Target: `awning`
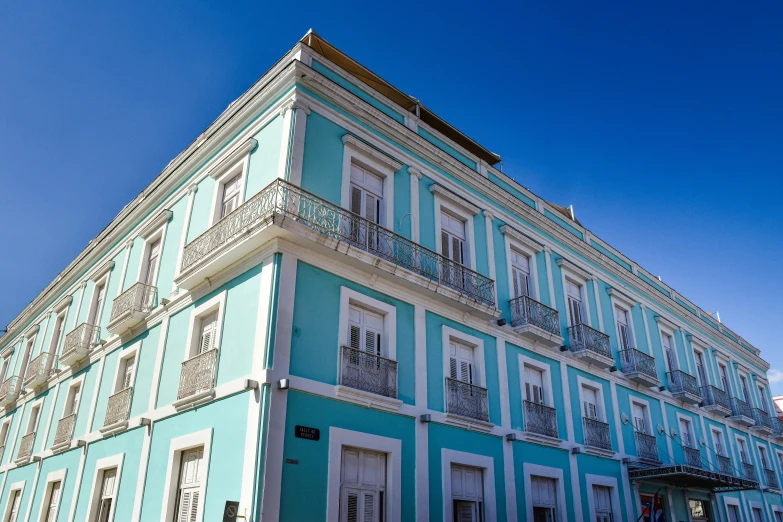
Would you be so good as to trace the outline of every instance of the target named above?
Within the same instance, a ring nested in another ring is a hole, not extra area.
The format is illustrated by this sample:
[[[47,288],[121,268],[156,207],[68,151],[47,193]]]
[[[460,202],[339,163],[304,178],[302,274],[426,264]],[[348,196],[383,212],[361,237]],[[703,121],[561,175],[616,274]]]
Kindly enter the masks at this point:
[[[755,489],[759,489],[758,482],[732,476],[686,465],[676,465],[672,466],[656,467],[634,469],[629,469],[629,480],[634,481],[656,482],[679,488],[697,489],[705,489],[717,493]]]

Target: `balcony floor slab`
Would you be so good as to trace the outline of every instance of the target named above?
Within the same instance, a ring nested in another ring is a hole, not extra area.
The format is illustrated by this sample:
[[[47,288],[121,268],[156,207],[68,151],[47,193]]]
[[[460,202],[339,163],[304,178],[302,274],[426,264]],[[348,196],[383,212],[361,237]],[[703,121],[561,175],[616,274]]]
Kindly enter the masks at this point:
[[[644,373],[640,372],[629,372],[624,374],[627,379],[638,384],[642,385],[646,387],[656,387],[660,385],[660,380],[652,377]]]
[[[550,348],[562,345],[564,341],[563,337],[559,335],[553,334],[541,328],[531,324],[522,324],[524,325],[514,326],[511,328],[518,334],[530,340]]]
[[[380,395],[351,387],[340,385],[336,385],[335,390],[336,396],[345,400],[368,407],[388,411],[398,411],[403,404],[401,400]]]

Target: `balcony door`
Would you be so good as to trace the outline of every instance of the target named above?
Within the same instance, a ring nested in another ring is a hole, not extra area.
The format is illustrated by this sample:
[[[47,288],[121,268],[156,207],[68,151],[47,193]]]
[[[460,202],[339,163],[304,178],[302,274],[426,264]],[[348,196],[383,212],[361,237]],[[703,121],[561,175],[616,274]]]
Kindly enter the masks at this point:
[[[719,431],[712,431],[713,446],[717,455],[723,456],[727,456],[726,451],[725,453],[722,437],[722,433]]]
[[[633,347],[630,341],[631,337],[629,327],[629,315],[626,310],[616,307],[615,310],[615,318],[617,327],[620,350],[627,350]]]
[[[644,405],[634,402],[632,404],[633,425],[635,430],[636,431],[643,434],[649,434],[648,430],[647,421],[647,415],[646,408]]]
[[[678,370],[677,358],[674,350],[674,346],[673,339],[670,335],[666,334],[662,334],[661,338],[662,340],[663,349],[668,367],[670,372],[673,372]]]
[[[530,261],[528,257],[521,254],[512,249],[511,254],[512,290],[514,298],[530,295]]]
[[[93,305],[91,308],[88,320],[88,324],[96,326],[100,323],[100,317],[105,297],[106,287],[106,283],[105,281],[97,286],[94,292]]]
[[[582,286],[570,281],[566,281],[567,293],[567,303],[570,325],[575,326],[583,323],[583,307]]]
[[[349,345],[352,349],[361,351],[373,356],[382,356],[383,315],[352,305],[350,305],[349,312]]]
[[[691,422],[685,419],[680,419],[679,423],[680,425],[680,434],[683,446],[694,448],[693,440],[693,436],[691,430]]]
[[[148,245],[148,253],[146,263],[146,273],[143,282],[148,285],[155,286],[157,278],[159,265],[161,244],[161,240],[159,238]]]
[[[454,519],[459,522],[479,522],[484,520],[483,505],[483,470],[478,468],[464,466],[452,465],[451,470],[451,480],[452,496]]]
[[[770,411],[767,406],[766,396],[765,391],[763,386],[758,386],[758,390],[760,399],[760,405],[762,410],[768,413],[770,413]]]
[[[193,354],[194,357],[215,348],[218,312],[213,312],[201,319],[201,325],[199,342],[196,348],[196,353]]]
[[[525,389],[526,399],[528,402],[545,405],[544,386],[544,376],[543,371],[525,365]]]
[[[589,419],[600,420],[600,412],[598,396],[598,391],[591,387],[583,386],[582,391],[583,407],[584,417]]]
[[[225,183],[222,188],[222,195],[219,219],[223,218],[235,210],[239,206],[240,202],[241,194],[240,195],[242,175],[238,174]]]
[[[384,520],[385,500],[386,454],[355,448],[343,448],[341,472],[340,513],[340,522],[380,522]]]
[[[700,387],[708,385],[708,381],[706,375],[706,371],[702,352],[694,351],[695,362],[696,364],[697,376],[699,383]]]
[[[466,383],[479,385],[475,371],[474,351],[472,347],[454,341],[450,341],[449,345],[450,351],[450,378],[461,381]]]
[[[744,439],[737,438],[737,440],[740,457],[741,462],[749,465],[750,461],[747,451],[746,443]]]
[[[749,390],[747,381],[747,377],[743,375],[740,375],[740,381],[743,394],[743,399],[748,405],[752,407],[752,403],[751,396]]]
[[[555,479],[544,477],[531,476],[531,483],[533,511],[533,522],[558,522],[558,511],[556,489],[557,485]]]
[[[593,485],[594,506],[595,512],[595,522],[613,522],[613,516],[611,498],[611,488],[604,486]]]
[[[351,165],[350,211],[364,218],[371,223],[378,225],[382,225],[383,193],[383,180],[378,176],[356,165]],[[364,225],[359,219],[351,223],[351,239],[355,242],[369,248],[378,248],[378,238],[377,231]]]

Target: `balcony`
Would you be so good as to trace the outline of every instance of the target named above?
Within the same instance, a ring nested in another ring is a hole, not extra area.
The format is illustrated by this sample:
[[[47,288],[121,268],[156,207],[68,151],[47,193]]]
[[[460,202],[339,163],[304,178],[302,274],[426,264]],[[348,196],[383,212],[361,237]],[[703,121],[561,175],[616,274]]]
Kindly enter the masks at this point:
[[[454,379],[450,378],[446,378],[446,410],[448,414],[454,415],[487,423],[489,422],[488,401],[488,393],[487,389]]]
[[[397,377],[398,365],[396,361],[343,345],[341,352],[340,384],[337,388],[337,395],[346,399],[366,406],[395,411],[399,409],[402,403],[397,398]]]
[[[637,457],[641,460],[651,464],[659,464],[661,463],[658,450],[656,436],[636,431],[634,435],[635,437]]]
[[[724,474],[734,476],[734,470],[732,466],[730,458],[726,456],[722,455],[717,455],[717,464],[718,472]]]
[[[122,430],[127,426],[133,394],[133,387],[128,387],[114,394],[109,397],[105,416],[104,425],[100,430],[104,435],[108,433],[114,433]]]
[[[772,423],[774,430],[771,436],[778,442],[783,441],[783,426],[781,422],[777,417],[771,416],[770,419]]]
[[[609,340],[609,336],[584,324],[579,324],[569,328],[570,350],[573,356],[602,368],[607,368],[613,366],[614,362],[610,348]]]
[[[758,478],[756,474],[754,465],[750,463],[744,462],[742,464],[742,473],[745,479],[753,481],[758,482]]]
[[[65,365],[72,366],[87,357],[98,342],[100,329],[98,326],[83,323],[66,335],[60,358],[60,362]]]
[[[471,311],[493,318],[500,314],[495,307],[494,281],[408,239],[282,180],[276,180],[191,242],[184,248],[180,270],[175,282],[180,288],[191,289],[242,259],[274,237],[280,237],[306,246],[375,274],[393,278],[397,282],[414,289],[425,288],[434,292],[437,298]]]
[[[557,311],[527,296],[521,296],[509,301],[512,319],[511,324],[514,331],[533,341],[549,347],[559,346],[563,344],[563,339],[560,333],[559,315]]]
[[[751,426],[755,424],[751,407],[745,402],[740,399],[735,397],[730,399],[731,411],[730,420],[734,421],[745,426]]]
[[[177,400],[172,404],[178,409],[194,406],[210,400],[214,397],[214,389],[217,371],[218,349],[212,349],[195,356],[182,363]]]
[[[765,482],[766,486],[770,489],[776,490],[780,490],[778,479],[775,471],[771,469],[764,469],[764,474]]]
[[[20,443],[19,448],[15,462],[19,463],[27,460],[32,454],[33,447],[36,435],[36,431],[34,431],[23,436]]]
[[[774,431],[773,423],[768,413],[762,409],[757,408],[753,408],[752,413],[754,421],[754,424],[750,426],[750,429],[764,434],[771,435]]]
[[[731,413],[731,406],[728,394],[724,391],[712,385],[707,385],[700,388],[700,394],[702,398],[702,406],[705,410],[721,414],[728,417]]]
[[[647,387],[658,386],[660,381],[657,376],[657,371],[655,365],[655,358],[634,348],[630,348],[619,352],[621,363],[621,369],[626,378],[632,381]]]
[[[34,388],[46,382],[53,373],[56,359],[55,354],[46,353],[42,353],[30,362],[27,368],[24,381],[24,386],[27,387]]]
[[[74,413],[60,419],[58,422],[52,448],[55,451],[69,448],[73,437],[76,419],[77,415]]]
[[[5,406],[14,402],[19,396],[21,389],[21,379],[15,375],[5,380],[0,386],[0,406]]]
[[[700,403],[702,399],[700,395],[697,379],[693,376],[681,370],[677,370],[667,373],[669,384],[669,390],[674,398],[692,404],[696,404]]]
[[[157,287],[149,285],[140,282],[133,285],[127,290],[114,299],[111,313],[110,320],[107,326],[108,331],[115,334],[120,334],[135,326],[145,319],[155,307],[157,303]]]
[[[698,468],[702,468],[703,464],[701,459],[700,452],[697,448],[693,448],[688,446],[683,446],[682,449],[683,449],[684,461],[685,465]]]
[[[609,424],[592,418],[583,418],[584,438],[584,445],[589,449],[599,450],[600,454],[609,453],[613,453]]]
[[[524,426],[526,435],[530,435],[530,439],[559,446],[560,441],[559,439],[556,413],[556,409],[545,405],[528,401],[524,401]],[[544,439],[539,440],[540,437],[544,437]]]

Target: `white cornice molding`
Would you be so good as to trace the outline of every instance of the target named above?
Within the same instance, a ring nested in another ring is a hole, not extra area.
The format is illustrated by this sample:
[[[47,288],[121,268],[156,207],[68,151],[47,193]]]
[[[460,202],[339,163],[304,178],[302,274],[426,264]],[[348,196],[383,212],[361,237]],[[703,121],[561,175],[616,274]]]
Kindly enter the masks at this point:
[[[494,220],[495,217],[493,213],[490,211],[486,209],[485,208],[482,212],[486,219],[490,220],[490,221]]]
[[[36,323],[34,324],[24,331],[23,336],[24,337],[29,339],[32,336],[38,333],[40,329],[40,323]]]
[[[459,207],[475,216],[481,212],[480,208],[462,197],[449,190],[437,183],[434,183],[429,187],[429,191],[433,194]]]
[[[107,261],[91,274],[88,279],[94,282],[96,282],[115,267],[115,262],[112,260]]]
[[[614,299],[632,308],[638,304],[639,304],[637,300],[625,293],[616,288],[609,286],[606,290],[607,294]]]
[[[54,313],[58,313],[66,308],[72,303],[73,297],[72,295],[67,295],[62,298],[51,308]]]
[[[704,340],[702,338],[691,333],[687,333],[686,336],[687,340],[693,344],[698,344],[701,348],[705,349],[711,349],[711,344]]]
[[[593,279],[593,273],[583,268],[571,261],[566,258],[561,256],[556,261],[557,266],[561,268],[572,272],[588,280]]]
[[[208,175],[214,179],[217,179],[229,169],[244,158],[248,154],[255,150],[258,144],[254,138],[249,138],[229,152],[213,167],[209,170]]]
[[[677,331],[681,328],[676,324],[667,318],[657,313],[654,318],[656,323],[662,324],[670,329]]]
[[[499,229],[502,234],[531,249],[538,253],[544,250],[544,245],[527,235],[517,230],[509,225],[504,224]]]
[[[305,103],[303,101],[294,99],[290,101],[283,105],[280,109],[280,115],[284,116],[286,112],[290,110],[294,110],[298,109],[303,111],[308,116],[311,112],[310,107]]]
[[[172,218],[173,212],[168,209],[164,209],[155,216],[143,229],[139,231],[136,237],[144,239],[148,238],[161,228],[161,226]]]
[[[350,134],[346,134],[341,138],[344,145],[371,158],[375,161],[379,163],[384,167],[395,173],[403,168],[403,163],[374,148],[358,138]]]

